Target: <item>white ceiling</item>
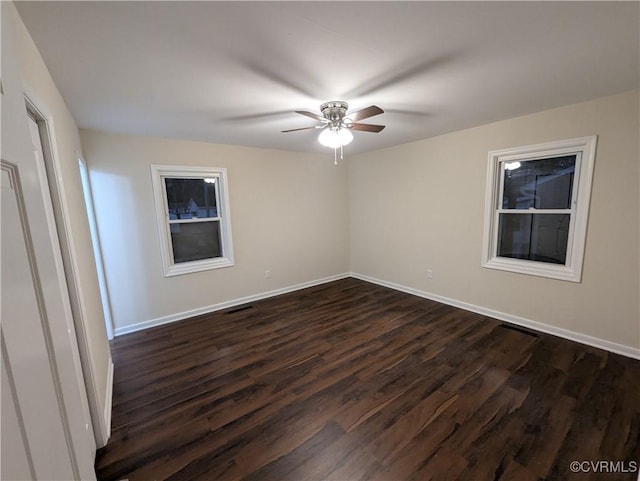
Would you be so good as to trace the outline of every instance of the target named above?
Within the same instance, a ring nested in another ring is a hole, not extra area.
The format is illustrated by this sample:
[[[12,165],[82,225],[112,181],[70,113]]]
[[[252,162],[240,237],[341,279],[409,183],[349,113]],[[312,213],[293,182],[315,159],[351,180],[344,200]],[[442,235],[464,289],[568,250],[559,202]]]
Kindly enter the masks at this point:
[[[17,2],[18,11],[37,45],[55,81],[80,127],[110,131],[300,151],[327,151],[316,142],[317,130],[282,134],[281,130],[313,125],[315,121],[292,112],[297,109],[319,112],[319,104],[329,100],[347,100],[353,110],[376,104],[386,112],[367,121],[388,126],[379,134],[356,132],[347,153],[368,151],[640,87],[640,2],[264,2]]]

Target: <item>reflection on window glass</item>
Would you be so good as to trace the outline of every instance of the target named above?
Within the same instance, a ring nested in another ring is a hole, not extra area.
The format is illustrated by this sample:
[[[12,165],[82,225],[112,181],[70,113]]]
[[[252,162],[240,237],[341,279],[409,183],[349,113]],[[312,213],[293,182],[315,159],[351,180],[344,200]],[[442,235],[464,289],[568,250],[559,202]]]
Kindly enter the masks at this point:
[[[216,182],[214,178],[208,179],[164,178],[167,198],[169,216],[170,220],[218,217],[218,212],[216,198]]]
[[[498,243],[498,256],[558,264],[565,264],[566,260],[568,235],[569,231],[570,214],[500,214],[499,218]]]
[[[222,255],[220,235],[220,226],[218,221],[211,221],[207,222],[179,223],[170,223],[170,228],[174,261],[176,264],[191,261],[221,257]]]
[[[570,209],[571,205],[576,159],[576,155],[534,160],[518,163],[504,163],[504,183],[502,209]]]

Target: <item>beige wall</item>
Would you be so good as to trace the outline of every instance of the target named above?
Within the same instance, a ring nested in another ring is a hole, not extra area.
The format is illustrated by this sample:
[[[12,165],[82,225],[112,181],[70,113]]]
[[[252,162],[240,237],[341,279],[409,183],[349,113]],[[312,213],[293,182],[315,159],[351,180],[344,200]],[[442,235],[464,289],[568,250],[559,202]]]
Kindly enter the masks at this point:
[[[124,135],[82,130],[81,134],[84,152],[91,172],[91,180],[116,333],[129,330],[137,324],[161,321],[221,303],[346,273],[348,269],[348,203],[345,165],[333,165],[333,154],[319,155]],[[150,164],[227,167],[235,266],[172,277],[163,277],[150,168]],[[271,270],[272,279],[265,279],[265,270]]]
[[[437,295],[637,349],[640,345],[639,287],[639,91],[635,91],[542,112],[353,157],[348,162],[351,270],[356,273]],[[594,134],[598,134],[598,142],[582,283],[574,283],[481,268],[481,262],[487,157],[487,151]],[[426,279],[425,269],[433,269],[433,280]]]
[[[22,21],[15,10],[15,44],[18,66],[26,94],[47,119],[54,139],[53,148],[56,180],[60,190],[53,189],[54,207],[64,207],[56,212],[60,229],[59,233],[67,275],[73,273],[68,279],[85,378],[94,423],[103,422],[97,428],[96,437],[99,444],[106,440],[105,410],[110,406],[110,380],[108,375],[111,362],[91,241],[78,166],[78,156],[81,151],[78,128]],[[73,252],[73,258],[69,257],[68,252]]]
[[[640,346],[639,307],[639,203],[638,92],[631,92],[491,124],[350,158],[345,165],[334,166],[329,156],[85,131],[80,132],[90,170],[116,330],[122,332],[169,320],[225,302],[342,274],[347,271],[545,325],[638,350]],[[582,283],[578,284],[481,268],[481,256],[487,151],[593,134],[599,135]],[[163,278],[149,167],[153,163],[228,167],[235,267],[167,278]],[[425,269],[433,269],[434,279],[427,279]],[[272,279],[264,279],[264,270],[272,270]]]

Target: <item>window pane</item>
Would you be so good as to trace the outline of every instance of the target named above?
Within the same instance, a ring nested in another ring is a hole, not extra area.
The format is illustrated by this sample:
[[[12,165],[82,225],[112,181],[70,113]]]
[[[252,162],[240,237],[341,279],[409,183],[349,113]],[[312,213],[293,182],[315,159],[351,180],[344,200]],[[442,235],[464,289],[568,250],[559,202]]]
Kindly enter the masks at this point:
[[[180,263],[198,260],[222,257],[219,220],[209,222],[175,223],[169,225],[171,234],[173,254],[175,263]]]
[[[168,178],[164,178],[167,197],[169,217],[172,220],[181,219],[200,218],[217,217],[216,193],[217,179],[213,178],[209,179]]]
[[[498,256],[536,261],[557,264],[565,264],[566,260],[567,247],[570,218],[570,214],[500,214],[499,221]]]
[[[539,209],[570,209],[575,169],[576,155],[571,155],[530,161],[518,162],[507,162],[503,164],[504,171],[503,209],[527,209],[531,207]]]

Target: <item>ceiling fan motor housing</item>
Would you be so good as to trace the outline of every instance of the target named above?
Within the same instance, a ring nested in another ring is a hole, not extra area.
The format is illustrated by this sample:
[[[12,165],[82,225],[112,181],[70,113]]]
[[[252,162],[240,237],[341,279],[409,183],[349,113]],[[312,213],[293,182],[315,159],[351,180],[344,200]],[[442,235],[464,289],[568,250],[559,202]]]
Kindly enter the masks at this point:
[[[358,121],[384,113],[380,107],[374,105],[352,112],[349,117],[346,117],[347,111],[349,107],[348,103],[343,101],[329,101],[320,105],[321,116],[316,113],[308,111],[296,110],[295,112],[318,121],[320,121],[321,125],[285,130],[281,132],[285,133],[304,130],[319,129],[324,129],[337,134],[348,129],[376,133],[381,131],[386,127],[383,125],[378,125],[362,123]]]
[[[320,106],[321,112],[326,119],[332,122],[338,122],[342,120],[345,116],[348,109],[348,103],[343,101],[332,101],[324,103]]]

